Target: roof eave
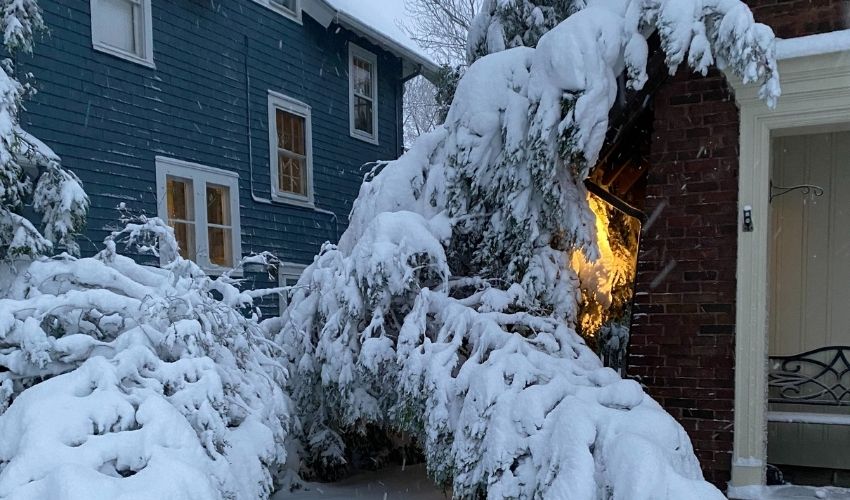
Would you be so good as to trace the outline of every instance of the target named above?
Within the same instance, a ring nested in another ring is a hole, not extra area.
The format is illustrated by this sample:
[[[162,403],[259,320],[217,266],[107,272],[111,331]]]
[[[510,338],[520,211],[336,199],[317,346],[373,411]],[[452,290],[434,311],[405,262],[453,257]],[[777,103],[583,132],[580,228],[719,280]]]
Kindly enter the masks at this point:
[[[440,67],[434,62],[402,45],[346,13],[336,9],[324,0],[314,0],[305,2],[303,7],[304,11],[323,26],[327,28],[331,23],[335,23],[363,37],[399,57],[403,60],[403,80],[414,75],[420,74],[433,83],[438,83]]]

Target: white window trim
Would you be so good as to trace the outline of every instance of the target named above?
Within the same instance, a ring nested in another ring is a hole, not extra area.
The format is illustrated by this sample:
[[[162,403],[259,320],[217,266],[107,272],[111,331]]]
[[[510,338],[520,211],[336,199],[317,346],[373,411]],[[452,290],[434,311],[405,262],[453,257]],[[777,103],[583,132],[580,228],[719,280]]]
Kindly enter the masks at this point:
[[[271,176],[271,192],[273,200],[279,202],[307,207],[314,208],[313,168],[312,132],[311,109],[309,105],[287,96],[273,91],[268,91],[268,117],[270,164]],[[279,109],[305,118],[305,141],[306,167],[305,178],[307,195],[303,196],[278,190],[279,181],[278,154],[277,147],[276,112]]]
[[[202,203],[206,196],[206,184],[211,183],[228,187],[230,191],[230,210],[232,229],[232,247],[233,265],[237,264],[242,257],[241,244],[241,221],[239,203],[239,178],[237,173],[166,157],[155,156],[156,169],[158,216],[165,221],[168,221],[167,192],[167,176],[173,176],[192,180],[195,209],[195,231],[196,263],[208,273],[218,274],[231,269],[209,263],[206,203]],[[238,269],[233,275],[240,274]]]
[[[349,104],[350,126],[350,136],[377,145],[379,142],[378,132],[379,128],[378,113],[379,104],[378,85],[378,71],[377,56],[373,53],[366,50],[350,42],[349,47],[348,69],[349,75]],[[372,80],[372,94],[373,98],[372,102],[373,134],[368,134],[355,128],[355,114],[354,77],[353,64],[355,56],[372,64],[373,71]]]
[[[294,12],[277,5],[267,0],[254,0],[254,2],[259,4],[291,20],[299,24],[303,24],[302,15],[302,0],[296,0],[296,7]]]
[[[783,60],[779,62],[779,71],[782,76],[782,95],[775,110],[768,109],[758,96],[758,86],[740,84],[740,80],[731,74],[727,77],[735,90],[736,100],[740,109],[739,196],[736,309],[734,444],[732,462],[732,488],[765,485],[767,441],[767,371],[769,274],[768,269],[770,233],[769,208],[769,185],[771,173],[771,139],[776,136],[817,127],[839,127],[850,122],[850,62],[845,51]],[[743,221],[742,208],[748,205],[752,208],[753,232],[742,232]]]
[[[287,278],[293,278],[297,281],[307,266],[303,264],[299,264],[288,262],[279,263],[278,270],[278,285],[281,287],[287,286],[286,283]],[[281,317],[287,305],[285,297],[281,296],[279,306]]]
[[[129,61],[138,64],[155,69],[153,54],[152,18],[151,13],[151,0],[140,0],[142,12],[141,18],[144,24],[142,28],[142,45],[144,49],[144,53],[143,57],[133,53],[122,50],[99,41],[96,35],[94,25],[94,20],[96,5],[100,0],[90,0],[90,22],[92,45],[95,50],[115,56]]]

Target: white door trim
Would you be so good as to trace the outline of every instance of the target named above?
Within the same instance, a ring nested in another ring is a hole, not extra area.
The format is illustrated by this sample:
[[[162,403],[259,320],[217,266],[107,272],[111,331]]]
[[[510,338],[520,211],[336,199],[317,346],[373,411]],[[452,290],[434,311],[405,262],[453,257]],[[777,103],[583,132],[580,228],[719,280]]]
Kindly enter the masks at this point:
[[[731,486],[739,487],[765,484],[766,450],[767,343],[768,335],[767,312],[768,283],[769,196],[771,137],[778,133],[786,133],[809,128],[850,123],[850,55],[846,51],[784,60],[779,63],[783,93],[775,110],[770,110],[758,97],[758,89],[753,85],[744,86],[734,77],[730,77],[740,111],[739,191],[737,276],[734,442]],[[743,206],[752,206],[753,232],[743,232]]]

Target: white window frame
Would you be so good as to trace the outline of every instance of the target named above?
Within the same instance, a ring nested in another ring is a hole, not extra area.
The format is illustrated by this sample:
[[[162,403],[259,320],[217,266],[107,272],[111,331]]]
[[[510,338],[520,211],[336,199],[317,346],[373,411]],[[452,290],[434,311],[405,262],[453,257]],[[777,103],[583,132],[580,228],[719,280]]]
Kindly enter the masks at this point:
[[[138,0],[139,7],[142,12],[138,19],[145,25],[139,28],[141,39],[139,44],[144,51],[141,55],[123,50],[119,48],[109,45],[101,41],[97,35],[95,28],[95,20],[97,5],[101,0],[90,0],[90,25],[91,29],[92,45],[95,50],[109,54],[151,68],[155,68],[153,56],[153,42],[151,8],[151,0]]]
[[[314,208],[312,135],[311,107],[307,104],[282,94],[272,91],[268,91],[268,117],[271,188],[272,199],[279,202]],[[279,191],[278,144],[276,117],[277,110],[281,110],[301,117],[305,119],[305,141],[306,169],[305,173],[306,197],[294,193]]]
[[[302,0],[295,0],[296,8],[295,6],[295,11],[291,11],[276,4],[268,0],[254,0],[254,2],[259,4],[291,20],[299,24],[303,24],[302,17]]]
[[[377,145],[379,142],[378,132],[379,128],[378,113],[379,104],[378,85],[378,71],[377,56],[373,53],[362,48],[353,43],[349,43],[348,71],[349,73],[349,104],[350,126],[350,136]],[[372,118],[373,132],[370,134],[355,128],[355,104],[354,81],[354,57],[362,59],[370,63],[373,69],[372,80]]]
[[[232,231],[231,249],[234,267],[242,257],[241,244],[241,221],[239,205],[239,178],[237,173],[166,157],[155,156],[156,171],[158,216],[168,222],[167,192],[167,180],[168,176],[188,179],[192,181],[193,196],[195,209],[195,235],[196,263],[208,273],[219,274],[232,268],[219,266],[209,261],[208,225],[206,206],[206,187],[208,183],[224,186],[230,190],[229,196]]]
[[[303,273],[307,266],[303,264],[299,264],[288,262],[284,262],[278,265],[278,283],[279,287],[285,287],[286,286],[287,279],[293,279],[297,281]],[[279,304],[280,315],[282,316],[284,311],[288,304],[287,298],[281,293]]]

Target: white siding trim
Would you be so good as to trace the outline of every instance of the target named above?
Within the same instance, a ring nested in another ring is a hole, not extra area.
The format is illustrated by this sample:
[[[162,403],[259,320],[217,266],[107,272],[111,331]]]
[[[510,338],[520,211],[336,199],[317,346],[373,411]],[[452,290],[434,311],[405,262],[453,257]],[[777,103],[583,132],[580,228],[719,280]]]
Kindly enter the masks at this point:
[[[850,122],[850,62],[845,52],[782,60],[779,65],[783,94],[775,110],[768,109],[758,97],[758,87],[744,86],[731,74],[728,79],[733,85],[740,112],[739,194],[735,374],[734,446],[732,465],[732,487],[763,485],[765,481],[767,412],[768,268],[769,227],[769,184],[771,172],[771,138],[776,134],[809,127],[836,126]],[[754,231],[742,232],[742,206],[752,206]]]
[[[196,263],[207,272],[217,274],[230,269],[210,263],[208,255],[208,244],[206,202],[206,185],[210,183],[228,187],[230,192],[229,200],[232,229],[231,251],[235,266],[242,257],[241,244],[241,218],[240,214],[238,173],[171,158],[156,156],[155,161],[156,166],[157,202],[158,216],[165,221],[168,221],[167,198],[167,176],[173,176],[192,180],[195,211],[195,243],[197,256]]]

